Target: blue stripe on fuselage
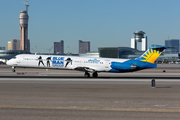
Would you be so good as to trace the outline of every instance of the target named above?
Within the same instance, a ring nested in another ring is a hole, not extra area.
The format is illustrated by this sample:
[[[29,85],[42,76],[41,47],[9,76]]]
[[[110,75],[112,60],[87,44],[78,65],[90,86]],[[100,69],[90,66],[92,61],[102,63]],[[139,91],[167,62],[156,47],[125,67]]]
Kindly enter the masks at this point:
[[[157,66],[157,64],[146,62],[141,61],[137,60],[128,60],[122,63],[129,64],[131,65],[132,64],[137,66],[138,68],[136,70],[132,70],[133,71],[144,69],[151,68],[156,68]],[[112,69],[108,71],[111,72],[120,72],[118,73],[124,72],[128,72],[127,70],[122,70]],[[129,70],[130,73],[131,70],[130,70]]]
[[[137,60],[129,60],[122,63],[137,65],[136,66],[143,69],[150,68],[156,68],[157,66],[157,64],[153,63],[145,62]]]

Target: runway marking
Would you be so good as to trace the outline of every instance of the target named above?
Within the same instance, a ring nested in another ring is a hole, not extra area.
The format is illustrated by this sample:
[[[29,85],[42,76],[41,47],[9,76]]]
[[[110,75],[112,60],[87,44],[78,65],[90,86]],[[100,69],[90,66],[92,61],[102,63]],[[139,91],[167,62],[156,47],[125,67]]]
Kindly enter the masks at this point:
[[[163,109],[147,108],[118,108],[102,107],[88,107],[72,106],[35,106],[31,105],[33,106],[27,105],[0,105],[0,109],[2,108],[17,109],[50,109],[65,110],[84,110],[99,111],[117,111],[132,112],[163,112],[180,113],[180,109]]]
[[[117,82],[115,81],[120,82],[151,82],[151,78],[150,80],[144,79],[112,79],[114,80],[108,79],[104,79],[98,78],[100,79],[88,78],[90,79],[81,78],[75,79],[77,78],[69,78],[71,79],[67,78],[66,79],[54,78],[45,78],[47,79],[41,78],[0,78],[0,81],[18,81],[16,80],[21,81],[77,81],[81,82],[81,81],[83,82],[84,81],[88,82],[86,81],[93,82],[107,82],[111,81],[112,82]],[[156,82],[180,82],[180,80],[178,79],[174,79],[172,78],[171,80],[161,79],[156,79]],[[45,76],[43,75],[37,75],[40,76]]]
[[[153,105],[159,107],[167,106],[168,104],[164,105]]]

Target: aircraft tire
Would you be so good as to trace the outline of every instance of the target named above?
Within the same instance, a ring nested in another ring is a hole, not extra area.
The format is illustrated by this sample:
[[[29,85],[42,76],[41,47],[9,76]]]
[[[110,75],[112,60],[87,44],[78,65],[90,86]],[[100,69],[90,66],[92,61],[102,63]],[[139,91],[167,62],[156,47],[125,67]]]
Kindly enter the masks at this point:
[[[95,72],[91,75],[95,78],[99,77],[98,76],[98,73],[96,72]]]
[[[90,76],[91,75],[87,72],[85,72],[84,77],[89,78]]]
[[[16,72],[16,70],[14,69],[12,69],[12,72]]]

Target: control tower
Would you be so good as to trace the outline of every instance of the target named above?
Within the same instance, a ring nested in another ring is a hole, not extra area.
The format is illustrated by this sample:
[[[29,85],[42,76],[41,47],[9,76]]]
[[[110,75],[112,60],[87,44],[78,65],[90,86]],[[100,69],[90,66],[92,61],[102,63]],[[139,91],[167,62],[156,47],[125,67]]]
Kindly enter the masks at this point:
[[[19,19],[20,33],[20,50],[27,50],[27,46],[28,34],[28,21],[29,15],[28,17],[27,11],[20,11]]]
[[[142,42],[142,51],[146,51],[147,49],[147,37],[148,36],[144,37],[145,32],[141,31],[136,31],[135,33],[134,31],[134,36],[135,34],[134,38],[131,38],[131,48],[137,49],[137,42]]]

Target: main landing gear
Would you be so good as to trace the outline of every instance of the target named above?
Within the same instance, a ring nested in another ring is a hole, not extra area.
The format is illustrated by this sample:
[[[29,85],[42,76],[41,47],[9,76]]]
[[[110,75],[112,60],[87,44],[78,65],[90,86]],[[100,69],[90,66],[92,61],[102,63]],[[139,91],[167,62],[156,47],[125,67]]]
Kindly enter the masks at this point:
[[[84,77],[89,78],[90,76],[91,75],[87,72],[85,72]]]
[[[98,76],[98,73],[96,72],[95,72],[91,75],[95,78],[99,77]]]
[[[93,72],[92,76],[94,77],[92,78],[97,78],[98,77],[98,73],[97,72]],[[87,72],[85,72],[84,77],[89,78],[90,76],[91,75]]]

